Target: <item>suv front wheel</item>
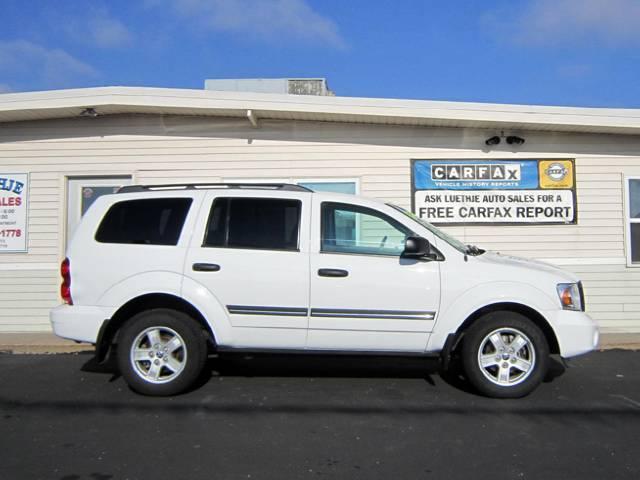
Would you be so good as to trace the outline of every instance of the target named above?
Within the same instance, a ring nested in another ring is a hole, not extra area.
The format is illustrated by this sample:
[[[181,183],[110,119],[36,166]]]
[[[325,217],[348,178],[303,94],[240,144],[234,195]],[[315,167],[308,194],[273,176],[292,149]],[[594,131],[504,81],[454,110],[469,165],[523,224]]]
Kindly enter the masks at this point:
[[[178,394],[191,387],[202,373],[207,357],[207,349],[206,340],[199,325],[189,316],[181,312],[168,309],[154,309],[139,313],[131,318],[124,326],[118,340],[117,356],[120,372],[130,387],[139,393],[156,396],[162,396]]]
[[[465,334],[462,347],[462,361],[466,378],[479,392],[487,396],[499,398],[515,398],[527,395],[541,383],[547,372],[549,361],[549,347],[545,336],[538,326],[525,316],[515,312],[499,311],[487,314],[476,320]]]

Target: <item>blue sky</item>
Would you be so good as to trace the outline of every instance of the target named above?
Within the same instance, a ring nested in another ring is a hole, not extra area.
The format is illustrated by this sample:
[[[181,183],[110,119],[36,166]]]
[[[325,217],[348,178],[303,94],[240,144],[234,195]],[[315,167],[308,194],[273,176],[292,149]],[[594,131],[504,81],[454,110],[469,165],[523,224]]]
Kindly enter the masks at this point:
[[[0,31],[0,91],[22,91],[105,85],[135,85],[202,89],[205,78],[298,77],[326,77],[337,95],[534,104],[629,107],[640,107],[640,0],[463,0],[452,2],[421,0],[71,0],[56,2],[43,0],[2,0],[2,24]]]

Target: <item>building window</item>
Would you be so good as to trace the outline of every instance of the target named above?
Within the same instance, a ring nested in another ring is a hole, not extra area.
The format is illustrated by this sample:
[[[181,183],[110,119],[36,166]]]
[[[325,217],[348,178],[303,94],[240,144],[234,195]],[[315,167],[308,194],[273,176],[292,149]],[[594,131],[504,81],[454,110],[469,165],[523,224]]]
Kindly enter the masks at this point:
[[[629,264],[640,265],[640,177],[634,178],[626,178],[627,213],[627,259]]]
[[[358,194],[359,183],[357,178],[323,178],[319,179],[271,178],[248,178],[227,178],[224,182],[231,183],[252,183],[256,184],[273,183],[283,183],[296,184],[318,192],[330,192],[337,193]]]
[[[331,180],[313,181],[300,180],[295,183],[301,186],[308,188],[314,191],[321,192],[356,194],[357,192],[357,183],[352,180],[344,180],[346,181],[339,180],[333,181]]]

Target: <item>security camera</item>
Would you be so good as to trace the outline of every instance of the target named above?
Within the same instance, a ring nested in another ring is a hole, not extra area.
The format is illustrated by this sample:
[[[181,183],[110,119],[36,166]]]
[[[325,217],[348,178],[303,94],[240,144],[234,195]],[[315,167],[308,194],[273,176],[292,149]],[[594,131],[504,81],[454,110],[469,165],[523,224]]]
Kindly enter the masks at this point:
[[[487,139],[486,138],[485,144],[489,146],[492,146],[497,145],[501,142],[501,138],[498,136],[493,136]]]
[[[86,117],[95,118],[99,115],[94,108],[89,107],[84,109],[80,112],[80,117]]]
[[[507,136],[506,138],[506,142],[510,145],[521,145],[525,143],[525,139],[521,137],[515,136]]]

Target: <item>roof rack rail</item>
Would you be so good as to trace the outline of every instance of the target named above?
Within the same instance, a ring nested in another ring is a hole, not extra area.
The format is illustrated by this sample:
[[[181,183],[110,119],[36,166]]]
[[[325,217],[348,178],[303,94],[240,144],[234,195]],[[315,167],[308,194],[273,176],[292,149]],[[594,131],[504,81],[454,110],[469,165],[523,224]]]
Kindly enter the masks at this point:
[[[278,183],[190,183],[186,184],[169,184],[147,185],[128,185],[120,187],[116,193],[129,193],[149,191],[178,190],[213,189],[219,188],[222,189],[230,189],[234,188],[243,189],[256,189],[275,190],[305,192],[314,192],[310,189],[296,184]]]

